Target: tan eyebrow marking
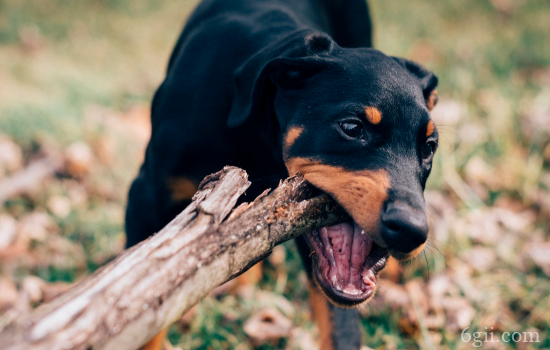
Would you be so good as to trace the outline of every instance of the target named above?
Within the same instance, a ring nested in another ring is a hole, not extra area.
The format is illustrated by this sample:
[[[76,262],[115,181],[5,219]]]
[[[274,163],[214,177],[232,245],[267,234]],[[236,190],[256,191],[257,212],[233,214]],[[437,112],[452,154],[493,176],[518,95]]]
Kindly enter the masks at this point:
[[[427,125],[426,136],[426,137],[430,137],[433,133],[435,129],[434,121],[430,120]]]
[[[185,177],[181,176],[182,177],[173,177],[169,178],[167,182],[168,188],[171,193],[171,197],[174,202],[177,202],[191,199],[197,190],[197,185],[191,180]]]
[[[380,122],[382,118],[382,114],[377,108],[373,107],[366,107],[365,110],[366,117],[369,122],[375,125],[380,123]]]
[[[300,136],[304,129],[302,127],[292,126],[286,134],[284,138],[284,145],[285,149],[289,149],[294,143],[299,136]]]

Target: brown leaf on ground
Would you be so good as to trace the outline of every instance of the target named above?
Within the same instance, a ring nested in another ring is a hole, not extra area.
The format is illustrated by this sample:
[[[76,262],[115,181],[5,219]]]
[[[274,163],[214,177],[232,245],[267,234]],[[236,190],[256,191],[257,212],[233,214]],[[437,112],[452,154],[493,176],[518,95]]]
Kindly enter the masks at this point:
[[[261,290],[257,290],[255,297],[262,305],[267,305],[271,307],[274,307],[281,311],[285,316],[290,318],[294,317],[295,313],[295,309],[293,304],[287,299],[283,296],[279,294],[267,291]]]
[[[385,304],[395,310],[403,307],[410,303],[408,294],[403,286],[393,282],[386,280],[381,279],[377,283],[377,294],[374,302],[379,302]]]
[[[298,327],[291,330],[290,334],[286,348],[286,350],[317,350],[318,346],[315,341],[313,337],[310,333],[303,329]]]
[[[496,259],[496,255],[493,249],[476,246],[470,249],[465,251],[460,254],[462,259],[469,264],[472,268],[478,272],[483,273],[489,271],[492,267]]]
[[[91,149],[87,143],[81,142],[77,142],[72,144],[66,149],[64,153],[65,159],[65,171],[72,176],[76,177],[80,177],[88,173],[92,167],[93,161],[93,154]]]
[[[527,251],[528,256],[538,267],[542,269],[545,274],[550,277],[550,242],[543,243],[533,243],[528,246]]]
[[[86,255],[82,246],[79,244],[59,235],[50,235],[45,243],[38,245],[32,249],[32,254],[35,260],[35,264],[39,266],[48,266],[48,265],[65,268],[83,270],[86,265]]]
[[[428,284],[428,288],[430,299],[431,306],[435,309],[441,310],[444,298],[448,296],[455,296],[461,294],[457,287],[452,281],[451,277],[446,274],[440,274],[431,278]]]
[[[259,346],[268,342],[275,342],[282,338],[289,336],[292,328],[292,322],[278,311],[273,308],[267,308],[255,314],[246,321],[244,325],[244,331],[255,346]]]
[[[501,194],[495,202],[494,205],[496,207],[505,209],[511,211],[515,213],[519,213],[525,210],[525,206],[523,202],[517,198],[513,198],[505,194]]]
[[[446,328],[451,332],[461,331],[470,325],[472,321],[475,314],[475,310],[467,299],[460,297],[448,297],[444,299],[442,304],[444,308],[447,318]]]
[[[12,217],[8,215],[4,214],[0,214],[0,250],[6,249],[8,247],[15,241],[16,237],[16,220]]]
[[[518,214],[506,209],[493,207],[480,210],[473,211],[469,213],[464,217],[457,220],[455,227],[456,233],[464,236],[468,236],[475,241],[490,245],[495,245],[501,240],[506,232],[514,234],[522,234],[528,227],[533,222],[534,218],[529,212],[520,213]]]
[[[46,239],[49,233],[57,232],[57,226],[51,218],[46,213],[37,211],[26,215],[21,218],[18,225],[17,239],[19,244],[26,246],[32,241],[44,242]]]
[[[548,92],[543,90],[539,96],[531,103],[526,107],[523,113],[521,123],[522,130],[526,139],[529,139],[533,141],[537,141],[546,139],[550,133],[550,104],[547,97]]]
[[[46,282],[39,278],[35,276],[27,276],[23,281],[21,285],[21,292],[25,295],[29,302],[34,303],[40,303],[43,299],[43,291],[46,286]]]
[[[367,317],[381,315],[387,312],[388,308],[394,311],[399,310],[409,303],[408,295],[404,287],[384,278],[379,278],[377,284],[377,289],[374,298],[369,301],[370,302],[363,307],[359,307],[358,309],[362,316]]]
[[[67,192],[67,194],[72,204],[77,207],[86,207],[88,204],[88,194],[85,187],[77,181],[73,179],[64,179],[62,182],[63,187]]]
[[[67,197],[59,195],[55,195],[50,198],[47,203],[48,208],[51,213],[60,218],[64,218],[68,216],[72,209],[71,201]]]
[[[0,179],[5,172],[10,173],[19,170],[23,165],[23,154],[21,148],[14,142],[9,138],[3,135],[0,135]]]
[[[464,170],[465,176],[465,180],[481,199],[485,200],[488,199],[488,191],[485,185],[489,182],[491,182],[494,177],[495,170],[491,166],[486,163],[484,159],[478,156],[475,156],[470,159],[466,165]]]
[[[0,204],[9,199],[21,194],[27,194],[36,191],[43,180],[55,174],[61,167],[62,164],[61,157],[53,152],[47,156],[37,160],[32,161],[29,165],[5,178],[0,181]]]
[[[439,246],[447,243],[450,237],[452,225],[456,217],[456,207],[447,195],[446,197],[443,193],[434,191],[428,191],[425,193],[427,212],[430,225],[430,235],[429,239],[435,244],[436,248],[443,250],[443,246]]]
[[[17,302],[19,296],[15,285],[12,281],[8,279],[2,278],[0,281],[0,314],[14,307]]]

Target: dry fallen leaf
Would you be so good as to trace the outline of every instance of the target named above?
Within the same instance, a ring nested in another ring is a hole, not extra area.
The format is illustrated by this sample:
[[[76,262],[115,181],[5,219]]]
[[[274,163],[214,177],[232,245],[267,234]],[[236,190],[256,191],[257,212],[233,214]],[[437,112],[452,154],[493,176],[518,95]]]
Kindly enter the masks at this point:
[[[64,188],[67,192],[67,194],[71,202],[71,204],[77,207],[86,207],[88,203],[89,197],[88,199],[88,194],[85,187],[77,181],[73,179],[64,179],[62,182]]]
[[[318,346],[315,341],[313,337],[310,333],[299,327],[292,329],[290,334],[286,348],[286,350],[317,350]]]
[[[430,227],[430,239],[435,244],[438,249],[443,250],[443,246],[437,246],[440,244],[442,245],[447,243],[450,237],[452,224],[456,218],[456,207],[449,198],[439,191],[426,191],[425,195],[427,211]]]
[[[41,242],[45,241],[49,232],[54,232],[57,230],[57,226],[49,216],[45,213],[36,211],[22,217],[18,225],[17,239],[19,243],[26,246],[33,240]]]
[[[66,197],[58,195],[55,195],[50,198],[47,203],[48,208],[51,212],[51,213],[60,218],[64,218],[68,216],[72,209],[71,201]]]
[[[16,222],[14,218],[8,215],[4,214],[0,214],[0,250],[4,249],[10,246],[14,241],[16,237]]]
[[[3,135],[0,135],[0,178],[3,173],[8,172],[13,172],[19,170],[23,165],[23,154],[21,148],[9,138]]]
[[[386,280],[380,279],[377,284],[377,297],[383,299],[383,302],[388,304],[394,310],[405,306],[410,303],[408,294],[403,286],[393,282]]]
[[[271,306],[276,308],[281,311],[282,311],[285,316],[290,318],[294,317],[295,313],[295,309],[293,304],[287,299],[283,296],[279,294],[263,290],[257,290],[255,296],[258,301],[263,305]]]
[[[533,222],[534,218],[529,212],[519,213],[515,213],[507,209],[494,207],[472,211],[465,216],[457,220],[455,227],[455,232],[461,236],[468,236],[476,242],[480,242],[492,246],[498,243],[506,232],[518,235],[527,229],[529,225]]]
[[[534,243],[529,246],[527,251],[529,256],[536,265],[541,268],[546,275],[550,277],[550,242],[543,243]]]
[[[432,277],[428,283],[428,289],[430,297],[430,303],[432,307],[437,311],[435,312],[442,310],[442,306],[444,298],[448,296],[455,296],[461,294],[457,287],[452,281],[451,277],[446,274],[440,274]]]
[[[273,308],[268,308],[262,310],[251,317],[244,323],[244,331],[250,339],[253,345],[258,346],[270,342],[277,341],[282,338],[289,337],[292,326],[292,322],[278,311]]]
[[[86,262],[86,255],[82,246],[79,244],[68,239],[68,238],[57,235],[50,235],[47,240],[47,241],[42,244],[36,246],[32,251],[33,255],[36,259],[37,263],[51,265],[58,267],[84,269]]]
[[[93,154],[91,149],[86,143],[82,142],[76,142],[69,146],[65,151],[65,171],[69,174],[75,177],[80,177],[87,173],[90,169],[92,165],[93,161]]]
[[[28,276],[22,281],[21,287],[23,294],[27,297],[29,302],[33,303],[37,303],[43,301],[43,291],[46,286],[46,282],[39,278],[35,276]]]
[[[550,134],[550,104],[547,97],[549,92],[543,90],[539,96],[531,103],[528,106],[523,113],[521,125],[525,137],[533,141],[542,140]]]
[[[442,304],[444,308],[447,318],[447,322],[446,326],[449,331],[454,332],[460,331],[464,329],[469,326],[475,314],[475,310],[472,306],[467,299],[460,297],[448,297],[444,299]]]
[[[470,249],[465,251],[460,254],[463,260],[469,264],[473,269],[481,273],[489,271],[492,267],[496,259],[496,255],[493,249],[483,247],[475,246]]]
[[[0,314],[4,312],[13,307],[17,302],[19,296],[15,284],[10,280],[3,277],[0,281]]]

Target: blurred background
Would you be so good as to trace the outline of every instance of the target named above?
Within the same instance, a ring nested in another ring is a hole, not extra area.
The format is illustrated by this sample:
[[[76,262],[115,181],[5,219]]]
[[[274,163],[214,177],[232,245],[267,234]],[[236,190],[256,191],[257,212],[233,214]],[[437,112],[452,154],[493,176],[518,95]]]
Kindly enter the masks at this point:
[[[461,332],[493,332],[495,341],[504,332],[538,332],[540,342],[482,342],[483,349],[550,349],[550,38],[550,2],[546,0],[419,0],[397,1],[369,0],[375,28],[375,46],[386,53],[416,60],[435,72],[440,80],[440,102],[432,113],[442,137],[426,194],[431,225],[430,242],[424,254],[381,279],[376,299],[360,308],[365,344],[374,349],[472,349],[475,343],[462,341]],[[161,82],[172,47],[196,1],[152,0],[0,0],[0,328],[19,314],[48,301],[117,255],[124,247],[123,220],[127,189],[141,162],[149,133],[149,107],[153,92]],[[278,247],[263,265],[263,275],[257,284],[225,288],[208,297],[170,329],[168,349],[313,349],[318,338],[307,297],[306,278],[292,241]],[[265,339],[268,332],[257,313],[270,312],[279,332]]]

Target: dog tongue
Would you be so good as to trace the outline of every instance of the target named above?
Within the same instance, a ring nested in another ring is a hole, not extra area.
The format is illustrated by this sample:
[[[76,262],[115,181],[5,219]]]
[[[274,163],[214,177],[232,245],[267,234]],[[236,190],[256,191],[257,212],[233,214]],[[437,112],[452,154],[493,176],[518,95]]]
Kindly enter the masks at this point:
[[[360,227],[356,223],[349,222],[323,228],[319,231],[319,235],[322,241],[325,255],[329,261],[328,278],[335,288],[344,292],[351,294],[358,294],[362,293],[364,285],[363,266],[367,257],[372,249],[372,242]]]

